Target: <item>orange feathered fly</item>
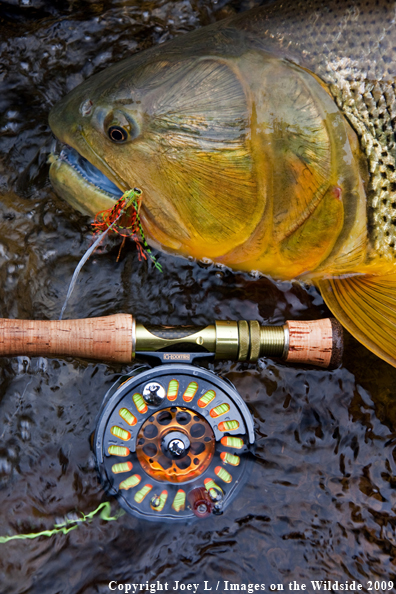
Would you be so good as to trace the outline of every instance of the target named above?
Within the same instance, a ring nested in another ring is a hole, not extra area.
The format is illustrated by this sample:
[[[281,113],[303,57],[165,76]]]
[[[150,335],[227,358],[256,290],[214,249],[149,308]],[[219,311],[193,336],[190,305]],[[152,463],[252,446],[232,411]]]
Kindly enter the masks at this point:
[[[122,197],[109,209],[98,212],[92,225],[95,229],[95,235],[110,230],[120,235],[124,238],[120,248],[117,260],[118,261],[121,251],[127,237],[131,237],[135,241],[138,251],[139,260],[147,258],[147,253],[157,269],[162,272],[162,268],[153,255],[146,241],[140,220],[139,213],[142,190],[135,188],[124,193]],[[139,242],[141,238],[143,245]]]
[[[140,220],[139,211],[141,201],[140,197],[142,193],[140,189],[135,188],[124,193],[122,197],[116,202],[112,208],[98,212],[92,225],[95,230],[96,239],[82,257],[75,270],[71,281],[68,290],[59,318],[61,320],[65,311],[80,272],[84,264],[95,251],[100,244],[103,238],[107,233],[112,232],[118,233],[124,238],[118,254],[117,262],[126,238],[131,237],[137,245],[139,260],[147,258],[147,254],[153,262],[155,267],[162,273],[162,268],[152,253],[146,241]],[[141,238],[143,246],[139,243]]]

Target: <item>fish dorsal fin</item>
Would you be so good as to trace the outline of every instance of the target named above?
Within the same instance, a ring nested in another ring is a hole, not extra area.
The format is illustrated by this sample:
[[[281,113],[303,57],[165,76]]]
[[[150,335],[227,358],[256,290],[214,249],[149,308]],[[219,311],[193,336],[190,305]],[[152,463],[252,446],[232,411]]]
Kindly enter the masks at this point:
[[[396,273],[380,275],[366,275],[343,278],[324,279],[316,282],[327,305],[336,317],[351,334],[379,357],[396,367]]]

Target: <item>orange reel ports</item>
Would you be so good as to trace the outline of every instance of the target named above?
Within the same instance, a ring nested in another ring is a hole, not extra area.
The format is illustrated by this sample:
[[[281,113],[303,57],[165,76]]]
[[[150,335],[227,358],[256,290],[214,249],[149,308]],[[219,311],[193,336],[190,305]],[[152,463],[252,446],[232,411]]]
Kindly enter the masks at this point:
[[[183,483],[196,478],[206,471],[213,457],[215,450],[215,439],[211,427],[204,417],[185,408],[173,407],[157,411],[145,421],[138,434],[137,439],[136,455],[142,467],[149,476],[155,478],[160,482]]]

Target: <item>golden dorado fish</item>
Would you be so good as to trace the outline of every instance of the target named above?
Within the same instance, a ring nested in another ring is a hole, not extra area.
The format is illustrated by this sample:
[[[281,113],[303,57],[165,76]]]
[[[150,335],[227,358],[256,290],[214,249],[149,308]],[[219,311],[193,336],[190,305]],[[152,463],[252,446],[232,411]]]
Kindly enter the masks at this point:
[[[394,0],[360,1],[284,0],[250,11],[178,38],[124,60],[78,86],[50,112],[50,124],[56,136],[67,145],[58,157],[53,154],[50,174],[54,189],[80,211],[93,215],[109,207],[127,190],[136,185],[144,191],[140,218],[149,243],[164,250],[212,260],[243,271],[257,270],[276,279],[298,279],[315,282],[332,312],[352,334],[375,353],[396,367],[396,94],[396,6]]]

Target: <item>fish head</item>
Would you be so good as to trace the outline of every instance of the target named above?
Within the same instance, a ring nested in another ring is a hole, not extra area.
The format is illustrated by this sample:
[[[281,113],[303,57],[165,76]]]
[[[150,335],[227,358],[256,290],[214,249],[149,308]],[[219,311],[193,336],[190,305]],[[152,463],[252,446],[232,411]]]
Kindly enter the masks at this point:
[[[165,53],[141,60],[140,55],[112,67],[81,84],[52,109],[49,120],[53,131],[60,141],[68,145],[60,159],[53,156],[50,174],[52,182],[57,192],[82,212],[91,215],[110,207],[128,188],[139,187],[142,191],[141,220],[149,242],[163,249],[197,257],[219,257],[246,240],[257,225],[266,203],[257,199],[257,185],[250,145],[250,116],[249,99],[234,67],[232,61],[217,57],[169,55]],[[97,188],[88,185],[87,167],[92,175],[94,167],[107,177],[107,185]]]
[[[75,89],[51,111],[50,124],[56,136],[68,146],[51,165],[50,176],[56,191],[73,205],[92,216],[110,207],[127,190],[138,186],[142,191],[140,217],[148,243],[160,249],[197,258],[208,258],[239,270],[260,270],[276,278],[296,277],[315,269],[330,255],[347,221],[366,223],[361,211],[366,206],[353,146],[357,141],[324,84],[311,73],[278,56],[238,41],[207,40],[211,50],[206,49],[206,31],[189,37],[190,43],[183,46],[184,38],[134,56],[94,76]],[[345,211],[345,204],[354,210],[353,214]]]

